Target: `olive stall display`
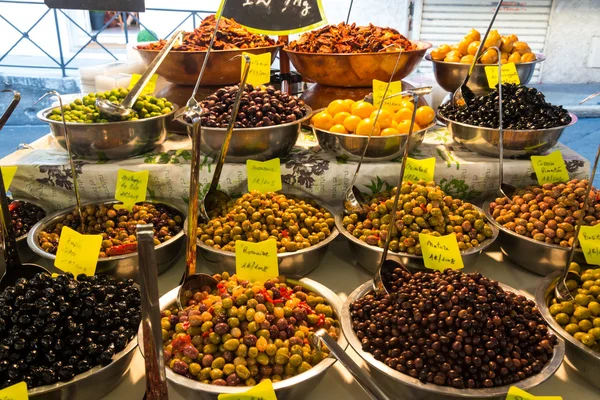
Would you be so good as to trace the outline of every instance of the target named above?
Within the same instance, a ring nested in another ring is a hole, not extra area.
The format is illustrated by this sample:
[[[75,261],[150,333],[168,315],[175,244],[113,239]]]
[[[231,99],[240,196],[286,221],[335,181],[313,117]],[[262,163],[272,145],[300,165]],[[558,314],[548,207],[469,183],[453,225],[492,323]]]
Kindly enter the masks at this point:
[[[46,216],[46,212],[39,206],[29,202],[21,200],[11,200],[9,203],[9,210],[11,217],[14,233],[17,238],[26,235],[34,225]]]
[[[62,274],[55,277],[45,274],[39,274],[29,280],[20,278],[13,286],[7,287],[0,295],[0,333],[0,381],[3,388],[24,381],[29,389],[41,386],[70,381],[77,375],[87,371],[96,366],[110,364],[114,356],[125,349],[136,333],[141,319],[140,292],[131,280],[119,280],[105,275],[91,276],[79,275],[75,280],[72,274]]]
[[[131,212],[124,209],[115,209],[115,204],[86,205],[82,214],[85,219],[85,234],[101,234],[103,238],[100,251],[99,258],[118,256],[137,252],[136,224],[153,224],[155,246],[170,240],[182,230],[184,218],[179,212],[164,204],[143,202],[134,205]],[[45,251],[51,254],[56,254],[58,247],[62,228],[66,226],[81,233],[80,218],[73,212],[61,217],[54,223],[41,231],[38,238],[40,247]]]
[[[537,241],[569,248],[573,243],[575,235],[575,226],[578,219],[581,215],[587,186],[591,183],[587,180],[574,179],[566,183],[545,184],[541,186],[529,186],[518,190],[510,200],[503,197],[496,198],[490,205],[490,213],[495,220],[505,228],[516,233],[533,239]],[[594,226],[600,223],[600,191],[592,187],[585,216],[583,216],[583,225]]]
[[[211,292],[206,288],[184,293],[187,303],[183,312],[174,304],[162,311],[161,320],[163,343],[166,364],[176,373],[204,383],[225,386],[253,386],[265,378],[276,382],[295,376],[309,370],[329,355],[327,348],[316,349],[309,340],[309,336],[318,329],[324,328],[336,341],[340,334],[339,321],[333,308],[323,297],[298,285],[288,285],[284,277],[269,280],[263,283],[238,280],[237,276],[226,273],[214,276],[219,282],[218,287]]]

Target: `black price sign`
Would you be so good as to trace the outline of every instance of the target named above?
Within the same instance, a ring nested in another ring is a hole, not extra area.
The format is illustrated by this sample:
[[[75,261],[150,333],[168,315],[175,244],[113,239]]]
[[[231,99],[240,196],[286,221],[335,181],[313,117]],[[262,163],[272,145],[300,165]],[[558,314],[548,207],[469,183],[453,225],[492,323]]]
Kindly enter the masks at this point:
[[[50,8],[70,9],[89,10],[112,11],[139,12],[145,12],[145,0],[44,0],[44,3]]]
[[[229,0],[221,3],[218,13],[225,17],[233,19],[253,32],[271,35],[286,35],[303,32],[325,24],[326,20],[322,5],[320,0]]]

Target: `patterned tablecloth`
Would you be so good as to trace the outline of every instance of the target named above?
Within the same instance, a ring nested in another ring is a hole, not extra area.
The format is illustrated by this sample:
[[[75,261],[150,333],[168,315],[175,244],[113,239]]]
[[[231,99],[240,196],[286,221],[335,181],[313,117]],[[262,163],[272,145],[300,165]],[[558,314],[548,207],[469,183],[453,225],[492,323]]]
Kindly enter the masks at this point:
[[[150,197],[161,197],[188,200],[191,150],[191,142],[187,136],[170,135],[168,140],[153,152],[132,159],[112,162],[76,160],[76,168],[83,202],[114,197],[118,168],[150,171],[148,190]],[[494,194],[498,184],[498,161],[466,150],[453,141],[446,128],[436,128],[428,132],[423,143],[411,156],[420,159],[436,157],[435,180],[447,194],[477,203]],[[0,160],[0,165],[18,165],[10,190],[16,198],[28,197],[38,199],[57,210],[74,204],[73,185],[67,153],[58,146],[49,133],[27,148],[19,150]],[[310,136],[303,135],[292,152],[281,161],[283,182],[310,194],[333,206],[340,206],[344,191],[349,184],[356,168],[356,163],[338,159],[322,150]],[[363,163],[357,183],[360,190],[368,194],[380,191],[391,185],[395,185],[400,166],[399,160],[382,163]],[[511,160],[505,160],[505,180],[516,187],[536,183],[530,160]],[[234,195],[245,192],[247,187],[245,164],[225,164],[221,178],[221,188]],[[589,178],[590,162],[560,143],[555,149],[561,149],[571,178]],[[200,173],[201,192],[208,190],[214,167],[214,159],[203,155]]]

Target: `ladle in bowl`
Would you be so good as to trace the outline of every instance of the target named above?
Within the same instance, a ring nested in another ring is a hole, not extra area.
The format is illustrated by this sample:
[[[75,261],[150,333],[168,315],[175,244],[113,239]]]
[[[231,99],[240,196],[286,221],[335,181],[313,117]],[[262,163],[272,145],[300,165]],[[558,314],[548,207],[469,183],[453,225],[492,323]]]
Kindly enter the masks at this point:
[[[2,129],[8,120],[11,115],[14,111],[19,103],[21,98],[20,92],[8,89],[5,89],[0,92],[5,92],[13,94],[13,98],[11,102],[8,106],[5,111],[0,118],[0,130],[3,130]]]

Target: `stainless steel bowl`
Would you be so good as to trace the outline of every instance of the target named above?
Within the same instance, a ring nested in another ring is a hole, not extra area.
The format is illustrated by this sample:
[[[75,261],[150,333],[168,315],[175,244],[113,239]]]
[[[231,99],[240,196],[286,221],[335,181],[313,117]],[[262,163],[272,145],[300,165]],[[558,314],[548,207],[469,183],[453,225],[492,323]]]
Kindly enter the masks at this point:
[[[28,232],[16,238],[17,246],[19,255],[22,262],[27,262],[32,261],[35,257],[35,255],[29,247],[27,243]],[[19,201],[25,203],[29,203],[39,207],[44,211],[44,216],[48,216],[48,207],[38,201],[27,198],[14,198],[13,196],[12,201]],[[32,227],[30,231],[34,228]]]
[[[499,230],[499,235],[498,240],[502,253],[523,268],[539,275],[544,276],[563,269],[566,264],[569,254],[570,248],[563,247],[542,242],[533,239],[516,233],[504,227],[493,218],[489,210],[489,206],[492,200],[487,200],[483,206],[484,212],[488,220],[492,225]],[[573,262],[585,263],[585,258],[581,248],[577,248],[575,252]]]
[[[72,153],[81,158],[93,160],[118,160],[125,159],[151,151],[164,142],[167,135],[166,122],[172,118],[178,106],[174,104],[172,112],[164,115],[133,121],[127,121],[89,124],[81,123],[67,123],[70,137],[70,145]],[[49,124],[52,134],[62,148],[66,150],[63,122],[51,120],[46,117],[55,107],[51,107],[37,112],[38,119]]]
[[[383,254],[383,249],[377,246],[371,246],[355,237],[342,225],[343,216],[338,214],[335,218],[336,226],[340,232],[348,241],[352,254],[352,259],[356,260],[363,268],[372,273],[376,273]],[[485,241],[479,246],[461,252],[462,258],[465,270],[474,265],[479,255],[495,241],[499,233],[495,226],[490,223],[493,233],[492,237]],[[422,256],[401,252],[388,251],[387,259],[392,259],[412,270],[421,270],[426,271]],[[479,208],[474,206],[480,212],[484,212]]]
[[[138,342],[137,337],[134,337],[123,350],[115,355],[112,362],[106,366],[97,366],[81,374],[76,375],[71,381],[38,387],[29,390],[28,395],[29,399],[42,400],[78,400],[82,399],[91,400],[96,400],[104,397],[116,387],[127,374]]]
[[[308,371],[291,378],[280,381],[273,384],[278,400],[295,399],[306,399],[311,391],[319,384],[328,368],[335,363],[334,357],[329,357],[319,363]],[[217,400],[219,394],[241,393],[249,389],[245,387],[231,387],[206,384],[196,381],[173,372],[170,368],[166,368],[166,375],[171,387],[183,398],[187,399],[210,400]],[[302,286],[322,296],[334,309],[338,317],[342,314],[342,302],[334,292],[319,283],[307,278],[303,278],[298,280],[288,279],[288,281]],[[160,298],[160,309],[163,310],[175,304],[179,288],[178,286]],[[344,350],[347,346],[347,341],[341,333],[338,343]]]
[[[573,113],[569,113],[572,120],[568,125],[546,129],[524,130],[504,130],[504,158],[527,156],[542,154],[556,145],[564,130],[569,127],[575,124],[578,120],[577,116]],[[439,121],[445,123],[454,140],[470,151],[483,155],[497,158],[499,155],[499,130],[491,128],[481,127],[465,124],[450,120],[442,116],[438,110],[437,117]]]
[[[435,61],[431,59],[431,55],[427,53],[425,60],[432,62],[434,75],[438,84],[445,90],[449,92],[453,92],[460,87],[470,68],[470,64],[439,61]],[[474,69],[468,84],[468,87],[477,94],[482,94],[491,90],[488,83],[484,67],[487,65],[477,64]],[[515,64],[521,85],[527,85],[533,76],[536,65],[544,61],[546,56],[536,53],[536,60],[531,62]]]
[[[565,331],[563,327],[558,324],[549,312],[549,304],[554,294],[554,288],[560,275],[560,271],[556,271],[543,279],[535,294],[535,299],[542,314],[546,322],[556,333],[560,337],[565,341],[566,347],[565,362],[580,374],[591,384],[600,390],[600,382],[598,379],[598,372],[600,368],[600,353],[590,349]]]
[[[266,127],[246,128],[234,128],[226,158],[226,162],[239,163],[245,163],[248,159],[253,160],[264,161],[287,155],[294,146],[298,138],[303,123],[311,118],[313,110],[306,105],[307,114],[301,119],[290,123]],[[200,150],[205,154],[218,156],[224,142],[227,130],[226,128],[213,128],[202,126]],[[188,135],[192,135],[192,124],[185,123]]]
[[[125,279],[137,279],[138,259],[138,252],[123,255],[103,258],[99,258],[97,264],[96,273],[106,274]],[[184,243],[184,232],[183,229],[171,239],[155,247],[156,260],[159,274],[167,270],[177,262]],[[48,216],[36,224],[30,231],[27,237],[27,241],[28,245],[35,254],[47,260],[53,264],[57,256],[44,251],[39,244],[39,235],[42,230],[56,223],[60,217],[67,215],[73,211],[73,206],[69,209],[60,211]],[[163,204],[180,214],[184,220],[187,211],[183,208],[166,201],[159,199],[149,199],[144,202],[159,204]],[[85,203],[81,206],[91,205],[110,204],[118,203],[115,199],[109,200],[96,201]]]
[[[350,345],[368,365],[368,370],[376,382],[385,391],[397,399],[403,398],[425,400],[460,399],[505,399],[510,386],[515,386],[524,390],[528,390],[539,385],[551,377],[561,365],[565,351],[565,343],[559,338],[552,357],[540,373],[514,384],[505,386],[485,389],[459,389],[431,384],[425,384],[416,379],[392,369],[382,362],[375,359],[372,354],[362,350],[361,342],[355,334],[352,325],[349,309],[350,304],[372,291],[372,282],[368,281],[352,292],[344,303],[341,316],[342,329]],[[514,292],[519,292],[507,285],[501,284],[502,289]]]

